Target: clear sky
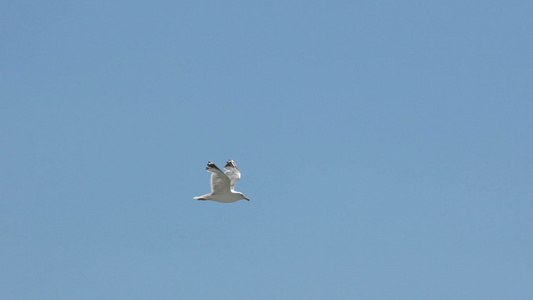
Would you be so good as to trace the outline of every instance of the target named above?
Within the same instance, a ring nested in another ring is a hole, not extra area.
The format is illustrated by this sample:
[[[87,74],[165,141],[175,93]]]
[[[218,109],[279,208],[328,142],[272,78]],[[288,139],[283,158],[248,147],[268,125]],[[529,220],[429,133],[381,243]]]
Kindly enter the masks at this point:
[[[533,299],[533,3],[527,1],[2,1],[0,56],[0,299],[46,299],[258,299]],[[193,197],[209,192],[209,175],[204,168],[209,159],[222,167],[228,158],[236,160],[244,176],[236,187],[253,200],[228,204],[195,201]]]

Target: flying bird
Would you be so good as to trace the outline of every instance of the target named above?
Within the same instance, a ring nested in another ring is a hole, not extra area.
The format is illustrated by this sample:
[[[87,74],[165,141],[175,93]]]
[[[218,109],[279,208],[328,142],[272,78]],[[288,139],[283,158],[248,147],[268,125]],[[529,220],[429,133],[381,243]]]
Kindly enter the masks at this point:
[[[242,193],[234,190],[236,183],[241,179],[241,174],[239,169],[234,161],[230,159],[227,163],[224,168],[227,171],[223,172],[212,162],[208,162],[206,169],[207,171],[212,173],[211,178],[211,193],[200,196],[194,197],[194,199],[201,200],[210,200],[225,203],[230,203],[245,199],[246,200],[251,201]]]

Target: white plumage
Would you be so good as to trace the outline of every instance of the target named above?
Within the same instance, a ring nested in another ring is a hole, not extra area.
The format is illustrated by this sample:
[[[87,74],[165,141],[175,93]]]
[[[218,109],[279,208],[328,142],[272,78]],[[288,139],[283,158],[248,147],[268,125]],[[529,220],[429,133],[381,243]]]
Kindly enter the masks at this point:
[[[234,161],[230,159],[225,166],[226,172],[222,172],[214,163],[208,161],[206,169],[207,171],[212,173],[211,178],[211,193],[200,196],[194,197],[194,199],[201,200],[210,200],[225,203],[230,203],[245,199],[246,200],[251,201],[242,192],[235,191],[234,187],[241,177],[241,174],[239,169]]]

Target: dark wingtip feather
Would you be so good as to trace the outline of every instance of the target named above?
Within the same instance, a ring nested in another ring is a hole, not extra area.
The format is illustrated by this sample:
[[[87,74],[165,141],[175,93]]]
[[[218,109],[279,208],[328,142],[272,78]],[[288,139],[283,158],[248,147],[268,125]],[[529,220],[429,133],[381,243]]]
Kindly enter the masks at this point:
[[[231,159],[229,161],[228,159],[226,166],[225,164],[225,168],[230,167],[236,167],[236,163]]]
[[[209,161],[207,164],[206,170],[209,170],[211,168],[215,169],[220,170],[214,163]]]

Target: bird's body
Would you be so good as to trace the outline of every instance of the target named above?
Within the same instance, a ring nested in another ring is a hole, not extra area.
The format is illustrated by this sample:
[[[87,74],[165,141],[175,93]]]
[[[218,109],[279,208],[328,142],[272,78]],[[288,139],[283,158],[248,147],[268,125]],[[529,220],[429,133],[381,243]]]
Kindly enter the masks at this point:
[[[225,166],[226,172],[222,172],[214,163],[208,162],[206,169],[207,171],[212,173],[211,178],[211,193],[200,196],[194,197],[194,199],[201,200],[210,200],[225,203],[230,203],[245,199],[246,200],[251,200],[242,193],[234,190],[235,185],[241,179],[241,174],[236,164],[233,160],[229,160]]]

